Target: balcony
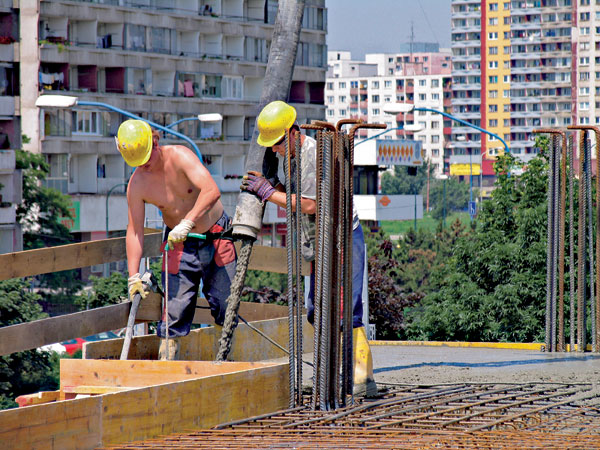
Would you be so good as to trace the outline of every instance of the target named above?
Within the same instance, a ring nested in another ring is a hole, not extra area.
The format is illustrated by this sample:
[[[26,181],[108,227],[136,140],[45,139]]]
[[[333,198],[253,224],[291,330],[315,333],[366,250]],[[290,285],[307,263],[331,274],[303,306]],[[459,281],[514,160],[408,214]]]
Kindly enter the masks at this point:
[[[0,203],[0,224],[14,224],[16,220],[16,204],[10,204],[5,207],[6,203]]]
[[[14,150],[0,150],[0,174],[10,174],[14,172],[16,165],[16,156]]]
[[[0,116],[15,116],[15,97],[7,96],[0,96]]]

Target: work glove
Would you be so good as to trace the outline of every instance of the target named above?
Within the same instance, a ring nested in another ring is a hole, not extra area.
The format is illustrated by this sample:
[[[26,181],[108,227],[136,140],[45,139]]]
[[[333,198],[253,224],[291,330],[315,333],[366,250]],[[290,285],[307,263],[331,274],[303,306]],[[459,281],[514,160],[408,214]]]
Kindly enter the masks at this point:
[[[275,192],[275,189],[259,172],[249,171],[247,175],[244,176],[240,189],[249,192],[256,194],[260,198],[263,203]]]
[[[136,273],[136,274],[128,278],[128,286],[129,298],[131,301],[138,292],[143,300],[149,293],[144,289],[144,285],[140,273]]]
[[[174,244],[185,240],[188,234],[195,225],[193,221],[186,219],[182,219],[181,222],[170,231],[168,237],[168,246],[167,250],[171,250],[174,248]]]

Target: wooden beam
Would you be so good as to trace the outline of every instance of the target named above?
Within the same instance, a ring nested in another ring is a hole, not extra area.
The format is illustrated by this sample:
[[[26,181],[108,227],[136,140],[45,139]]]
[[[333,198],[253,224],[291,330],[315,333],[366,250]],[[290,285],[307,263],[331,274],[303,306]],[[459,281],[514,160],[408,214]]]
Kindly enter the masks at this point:
[[[60,389],[73,391],[72,387],[81,386],[91,386],[127,388],[142,387],[187,380],[216,375],[265,367],[275,365],[271,363],[249,362],[229,362],[221,363],[205,361],[160,361],[138,360],[102,360],[80,359],[60,359]]]
[[[31,250],[0,255],[0,280],[30,276],[91,266],[93,265],[126,260],[125,237],[117,238],[99,240]],[[151,257],[160,255],[161,232],[154,231],[145,233],[143,256]]]
[[[287,274],[287,257],[286,248],[282,247],[254,246],[253,247],[248,268],[252,270],[258,270],[276,273]],[[303,260],[302,261],[302,275],[310,275],[310,264]],[[238,254],[241,247],[241,242],[235,242],[236,248]]]
[[[123,303],[89,310],[0,328],[0,356],[26,350],[38,348],[42,346],[80,337],[90,336],[98,333],[125,327],[128,319],[131,302]],[[153,294],[141,302],[137,317],[139,321],[154,321],[160,317],[160,305],[161,297],[157,294]]]
[[[131,301],[95,309],[0,328],[0,356],[31,349],[79,337],[83,337],[107,331],[126,327],[130,309]],[[242,302],[239,312],[246,321],[253,321],[271,319],[287,316],[287,306]],[[141,302],[136,318],[136,322],[152,322],[160,320],[162,299],[160,295],[152,293]],[[206,299],[200,298],[197,305],[202,308],[197,308],[193,323],[200,324],[214,324]]]
[[[19,407],[30,406],[57,401],[59,399],[60,391],[43,391],[37,393],[18,396],[15,400],[18,403]]]

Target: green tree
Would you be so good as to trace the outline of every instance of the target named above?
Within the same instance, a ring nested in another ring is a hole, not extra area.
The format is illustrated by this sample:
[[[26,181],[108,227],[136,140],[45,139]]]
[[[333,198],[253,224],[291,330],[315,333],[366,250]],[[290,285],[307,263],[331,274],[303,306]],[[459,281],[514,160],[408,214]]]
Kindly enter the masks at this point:
[[[0,399],[0,409],[8,408],[17,406],[14,400],[17,396],[43,390],[53,390],[58,388],[57,376],[53,368],[56,362],[57,356],[51,353],[34,350],[30,350],[0,357]],[[20,279],[12,279],[0,282],[0,326],[7,326],[40,319],[46,316],[38,302],[41,296],[32,292],[27,281]]]
[[[89,296],[83,295],[77,296],[75,301],[78,306],[83,309],[91,309],[120,303],[128,298],[127,279],[124,275],[119,272],[114,272],[108,277],[99,277],[91,276],[90,280],[92,283],[92,289]]]
[[[469,197],[469,187],[468,183],[462,182],[455,177],[451,177],[446,180],[446,194],[444,197],[444,181],[439,179],[435,178],[430,164],[426,163],[423,167],[418,168],[415,176],[409,175],[407,167],[401,166],[394,166],[394,173],[384,172],[381,178],[381,189],[383,194],[390,195],[412,195],[416,192],[425,198],[427,194],[427,189],[428,171],[429,173],[429,202],[433,217],[437,220],[443,219],[443,211],[444,203],[446,206],[446,214],[455,211],[463,210],[467,208]],[[476,197],[478,191],[474,191]]]
[[[544,156],[548,140],[538,140],[537,146],[542,149],[541,154],[529,162],[521,176],[511,175],[509,169],[521,166],[511,155],[501,156],[495,166],[497,181],[491,199],[484,202],[473,232],[457,240],[451,258],[432,275],[438,289],[426,296],[424,300],[408,314],[410,322],[407,333],[413,339],[488,341],[530,341],[542,338],[545,308],[546,218],[547,163]]]

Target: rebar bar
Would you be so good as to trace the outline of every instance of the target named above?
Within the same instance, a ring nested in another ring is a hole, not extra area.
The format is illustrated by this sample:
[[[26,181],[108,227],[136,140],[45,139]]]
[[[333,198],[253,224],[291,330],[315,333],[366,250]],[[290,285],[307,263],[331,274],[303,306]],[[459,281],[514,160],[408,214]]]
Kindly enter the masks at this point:
[[[575,242],[574,237],[575,233],[574,218],[575,211],[574,196],[574,158],[573,152],[574,150],[573,135],[569,135],[568,142],[568,153],[569,179],[569,286],[570,308],[570,352],[575,352],[575,346],[577,325],[575,318],[575,299],[576,295],[575,278]]]
[[[578,353],[585,351],[585,344],[586,332],[585,328],[586,270],[585,264],[586,260],[585,243],[585,198],[586,194],[585,189],[585,169],[584,165],[585,161],[585,130],[579,134],[579,149],[580,153],[579,162],[579,199],[578,234],[578,293],[577,316],[577,329],[578,333],[577,346]]]
[[[296,194],[295,237],[295,270],[296,292],[295,310],[296,322],[295,328],[296,338],[296,383],[297,387],[296,398],[296,405],[302,404],[302,383],[303,379],[302,374],[303,350],[302,341],[303,337],[302,320],[303,291],[301,281],[302,277],[301,273],[302,263],[301,249],[302,243],[302,222],[301,218],[302,212],[301,200],[302,186],[301,178],[302,172],[301,138],[295,138],[295,145],[296,177]]]
[[[294,319],[293,290],[293,247],[294,233],[292,219],[292,180],[291,169],[290,138],[290,133],[288,128],[285,135],[285,153],[284,160],[286,175],[286,243],[287,265],[287,291],[288,313],[288,319],[289,381],[290,390],[289,405],[291,409],[296,405],[296,394],[295,373],[294,366],[295,362]]]

